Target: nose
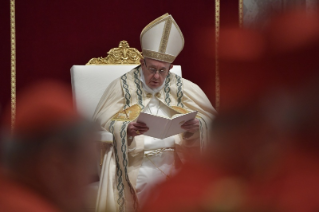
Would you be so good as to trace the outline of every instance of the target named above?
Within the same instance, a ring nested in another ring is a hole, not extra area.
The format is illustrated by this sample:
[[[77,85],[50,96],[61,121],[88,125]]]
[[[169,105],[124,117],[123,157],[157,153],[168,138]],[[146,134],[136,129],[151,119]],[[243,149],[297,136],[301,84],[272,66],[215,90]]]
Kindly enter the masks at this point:
[[[154,78],[158,79],[160,76],[159,71],[156,71],[155,75],[154,73]]]

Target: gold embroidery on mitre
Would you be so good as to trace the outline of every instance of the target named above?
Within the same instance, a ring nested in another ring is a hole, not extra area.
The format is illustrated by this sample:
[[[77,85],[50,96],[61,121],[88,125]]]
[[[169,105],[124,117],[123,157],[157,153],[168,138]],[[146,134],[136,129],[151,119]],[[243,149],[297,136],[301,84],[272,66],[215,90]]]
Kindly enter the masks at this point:
[[[136,119],[139,115],[141,111],[141,107],[137,104],[134,105],[126,109],[115,114],[112,118],[112,120],[119,121],[132,121]]]
[[[172,25],[172,19],[170,16],[165,22],[165,24],[163,32],[161,39],[161,41],[159,51],[161,53],[165,53],[166,51],[167,46],[169,37],[170,35],[170,33]]]
[[[157,60],[164,61],[170,63],[172,63],[175,59],[177,57],[168,54],[164,54],[162,53],[156,52],[149,50],[142,50],[143,52],[143,56],[149,58]]]

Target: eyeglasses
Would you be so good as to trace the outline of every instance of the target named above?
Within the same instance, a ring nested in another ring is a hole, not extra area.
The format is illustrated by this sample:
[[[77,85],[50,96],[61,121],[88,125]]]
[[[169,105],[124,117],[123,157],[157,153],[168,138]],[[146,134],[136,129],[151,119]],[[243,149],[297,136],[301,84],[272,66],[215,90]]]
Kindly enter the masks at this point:
[[[165,68],[159,69],[159,70],[153,67],[148,67],[144,58],[144,63],[146,67],[151,73],[152,74],[154,75],[155,74],[158,72],[161,76],[165,76],[167,73],[167,72]]]

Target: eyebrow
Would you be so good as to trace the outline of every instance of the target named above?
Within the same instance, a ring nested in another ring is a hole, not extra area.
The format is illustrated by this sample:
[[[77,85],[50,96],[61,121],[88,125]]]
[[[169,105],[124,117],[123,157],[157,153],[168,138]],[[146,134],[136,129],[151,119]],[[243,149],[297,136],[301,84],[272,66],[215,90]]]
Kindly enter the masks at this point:
[[[154,69],[159,70],[168,69],[165,67],[161,68],[157,69],[157,68],[153,66],[149,66],[150,68],[154,68]]]

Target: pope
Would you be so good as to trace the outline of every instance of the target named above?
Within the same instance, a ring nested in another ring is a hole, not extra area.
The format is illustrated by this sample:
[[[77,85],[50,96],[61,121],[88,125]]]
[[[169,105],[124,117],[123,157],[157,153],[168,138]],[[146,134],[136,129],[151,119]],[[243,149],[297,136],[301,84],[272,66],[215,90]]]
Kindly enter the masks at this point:
[[[141,64],[111,83],[103,94],[94,114],[94,119],[98,120],[103,129],[113,134],[113,146],[106,152],[102,169],[96,211],[130,211],[137,210],[139,206],[144,204],[145,197],[151,195],[152,188],[157,184],[164,181],[174,175],[188,158],[195,155],[204,149],[208,140],[210,125],[215,113],[215,110],[206,96],[199,86],[171,72],[173,62],[184,47],[184,37],[179,27],[171,15],[165,14],[147,25],[141,33],[140,38],[142,50],[144,58],[140,60]],[[162,139],[142,135],[150,129],[143,123],[136,122],[138,115],[142,112],[160,116],[170,117],[176,114],[184,114],[193,111],[198,111],[197,117],[180,125],[186,132]]]

